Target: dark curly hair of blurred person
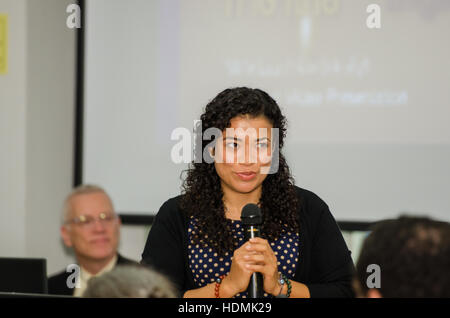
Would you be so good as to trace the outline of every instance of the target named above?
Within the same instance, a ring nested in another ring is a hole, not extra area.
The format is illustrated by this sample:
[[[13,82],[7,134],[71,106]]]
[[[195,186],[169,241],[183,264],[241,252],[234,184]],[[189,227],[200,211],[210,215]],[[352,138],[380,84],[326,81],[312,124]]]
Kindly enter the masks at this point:
[[[288,224],[293,231],[299,232],[298,210],[299,202],[295,192],[294,182],[285,158],[281,152],[286,134],[286,120],[275,100],[262,90],[243,87],[238,87],[224,90],[208,103],[201,117],[201,137],[208,128],[216,128],[222,131],[229,127],[232,119],[239,116],[249,116],[253,118],[263,116],[271,122],[273,128],[278,128],[279,138],[278,142],[279,146],[278,159],[279,165],[276,173],[268,174],[263,182],[261,198],[259,204],[263,215],[262,236],[267,239],[274,240],[282,233],[283,224]],[[187,176],[183,184],[183,193],[180,206],[189,216],[196,218],[197,222],[197,230],[193,240],[199,243],[205,243],[214,248],[221,255],[232,251],[239,243],[232,237],[230,224],[225,217],[225,209],[220,179],[215,169],[214,163],[206,163],[202,159],[201,163],[192,162],[187,172]],[[210,141],[201,139],[195,143],[195,147],[201,147],[202,154]]]
[[[375,225],[363,244],[357,264],[357,294],[364,296],[367,292],[366,280],[369,274],[365,271],[369,264],[376,264],[380,266],[381,287],[378,291],[382,297],[392,298],[417,297],[450,297],[450,223],[437,221],[424,217],[403,216],[397,219],[381,221]]]

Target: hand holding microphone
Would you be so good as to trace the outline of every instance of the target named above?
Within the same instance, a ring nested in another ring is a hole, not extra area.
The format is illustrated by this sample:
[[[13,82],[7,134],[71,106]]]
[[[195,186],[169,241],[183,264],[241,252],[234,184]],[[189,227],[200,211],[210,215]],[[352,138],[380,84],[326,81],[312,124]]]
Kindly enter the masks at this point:
[[[261,212],[258,206],[254,204],[248,204],[242,209],[241,217],[246,243],[234,252],[233,258],[229,275],[223,282],[232,290],[231,294],[236,294],[247,290],[250,298],[258,298],[263,297],[264,292],[277,296],[280,290],[280,286],[278,282],[278,272],[277,259],[267,240],[260,238],[260,227],[262,223],[262,217]]]
[[[279,277],[277,259],[267,240],[260,238],[254,238],[249,241],[250,245],[246,247],[248,251],[252,253],[246,258],[251,262],[245,266],[246,268],[254,273],[262,275],[263,281],[263,285],[262,287],[265,292],[274,296],[278,296],[280,293],[280,285],[278,281]],[[250,298],[250,292],[249,295]]]

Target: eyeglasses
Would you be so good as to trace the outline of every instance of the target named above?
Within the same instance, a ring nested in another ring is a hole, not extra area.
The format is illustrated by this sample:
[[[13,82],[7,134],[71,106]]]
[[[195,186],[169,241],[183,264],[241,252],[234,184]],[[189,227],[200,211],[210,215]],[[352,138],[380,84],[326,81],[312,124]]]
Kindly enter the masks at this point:
[[[100,213],[100,215],[96,218],[91,216],[81,215],[66,222],[64,223],[69,224],[73,224],[87,229],[92,228],[94,227],[97,220],[104,226],[108,226],[112,224],[115,219],[116,221],[117,217],[114,213]]]

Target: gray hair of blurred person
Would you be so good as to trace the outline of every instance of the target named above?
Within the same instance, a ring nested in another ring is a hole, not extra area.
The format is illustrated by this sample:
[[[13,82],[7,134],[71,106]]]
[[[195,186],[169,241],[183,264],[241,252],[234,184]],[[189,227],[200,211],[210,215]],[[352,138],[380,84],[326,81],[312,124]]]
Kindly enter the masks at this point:
[[[68,194],[64,202],[63,208],[62,223],[63,224],[69,220],[71,209],[70,203],[73,198],[79,195],[95,193],[102,193],[106,195],[111,203],[113,207],[113,203],[110,197],[103,188],[97,185],[89,184],[84,184],[76,187]]]
[[[88,283],[87,289],[82,296],[86,298],[173,298],[177,297],[176,290],[170,281],[163,275],[147,267],[135,265],[119,265],[111,271],[100,276],[91,278]]]

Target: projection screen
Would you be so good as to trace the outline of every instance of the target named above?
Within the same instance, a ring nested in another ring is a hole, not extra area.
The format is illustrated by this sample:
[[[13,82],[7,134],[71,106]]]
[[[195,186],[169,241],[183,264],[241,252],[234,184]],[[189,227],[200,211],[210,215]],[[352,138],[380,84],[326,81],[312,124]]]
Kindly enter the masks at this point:
[[[158,0],[86,0],[85,5],[84,125],[83,130],[83,183],[99,183],[109,192],[118,212],[154,215],[165,200],[180,194],[181,174],[188,164],[175,164],[171,158],[171,150],[178,141],[170,138],[174,129],[184,127],[190,131],[207,103],[224,88],[240,86],[261,88],[275,98],[288,120],[287,140],[283,150],[298,186],[313,191],[327,203],[336,219],[342,221],[373,221],[405,213],[425,215],[450,221],[450,15],[450,2],[445,0],[376,1],[380,9],[380,28],[369,28],[367,7],[375,1],[353,0]]]

